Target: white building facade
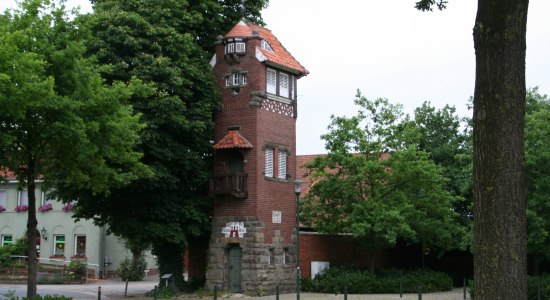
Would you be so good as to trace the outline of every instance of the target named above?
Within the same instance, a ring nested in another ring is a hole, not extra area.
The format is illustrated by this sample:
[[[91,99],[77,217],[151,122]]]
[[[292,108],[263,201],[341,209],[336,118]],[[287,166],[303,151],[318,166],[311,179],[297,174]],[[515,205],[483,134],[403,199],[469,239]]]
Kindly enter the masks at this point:
[[[37,228],[39,232],[36,237],[39,262],[44,264],[67,265],[73,260],[77,260],[87,263],[89,271],[94,270],[97,277],[102,278],[114,275],[121,262],[127,258],[131,259],[132,255],[130,251],[126,249],[119,238],[106,233],[106,228],[97,226],[90,220],[75,221],[72,216],[72,209],[77,203],[64,204],[48,197],[41,188],[41,183],[37,181],[36,196],[37,217],[38,223]],[[14,243],[25,236],[28,216],[28,197],[27,190],[19,188],[16,180],[0,183],[0,246]],[[147,263],[147,269],[157,269],[155,259],[148,251],[144,256]]]

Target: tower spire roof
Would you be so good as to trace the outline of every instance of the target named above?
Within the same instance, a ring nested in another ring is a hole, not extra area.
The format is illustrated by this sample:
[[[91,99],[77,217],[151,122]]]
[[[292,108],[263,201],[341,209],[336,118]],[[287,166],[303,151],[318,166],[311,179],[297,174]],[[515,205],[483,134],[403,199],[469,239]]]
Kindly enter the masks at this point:
[[[291,71],[300,76],[304,76],[310,73],[286,50],[286,49],[274,35],[270,30],[252,23],[243,19],[232,28],[225,36],[225,38],[260,38],[268,44],[264,47],[257,47],[257,51],[261,52],[266,63],[278,67]]]

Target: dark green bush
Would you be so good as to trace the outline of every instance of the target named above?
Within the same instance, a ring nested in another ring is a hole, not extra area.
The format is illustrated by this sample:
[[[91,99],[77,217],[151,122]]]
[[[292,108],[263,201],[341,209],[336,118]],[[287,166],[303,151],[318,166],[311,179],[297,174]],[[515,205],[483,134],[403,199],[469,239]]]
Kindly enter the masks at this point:
[[[534,299],[538,299],[537,297],[539,286],[540,284],[540,295],[541,295],[540,299],[550,299],[550,274],[543,274],[536,277],[529,277],[528,282],[528,300]]]
[[[428,270],[413,270],[407,271],[392,269],[379,271],[374,275],[366,271],[351,267],[334,267],[327,270],[312,280],[308,279],[302,280],[302,289],[305,291],[327,293],[342,293],[346,285],[348,293],[353,294],[386,293],[399,293],[402,285],[403,292],[410,293],[417,293],[421,288],[423,292],[434,292],[451,290],[453,286],[451,278],[444,273]]]
[[[141,257],[140,259],[136,260],[131,260],[127,258],[122,262],[117,270],[118,275],[120,276],[122,280],[137,281],[143,280],[144,276],[144,271],[147,266],[145,259]]]

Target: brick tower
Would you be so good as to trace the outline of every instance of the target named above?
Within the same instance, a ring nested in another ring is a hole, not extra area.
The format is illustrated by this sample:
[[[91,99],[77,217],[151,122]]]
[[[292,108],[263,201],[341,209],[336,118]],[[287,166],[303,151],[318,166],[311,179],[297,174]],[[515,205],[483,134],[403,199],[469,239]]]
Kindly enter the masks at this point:
[[[252,294],[263,292],[273,293],[277,284],[282,291],[289,291],[295,288],[296,265],[295,208],[294,182],[296,178],[296,148],[297,80],[309,73],[281,44],[269,30],[242,20],[227,35],[218,37],[216,53],[211,62],[221,94],[222,109],[215,116],[214,167],[210,190],[214,205],[212,232],[209,249],[206,276],[208,287],[218,286],[223,289]]]

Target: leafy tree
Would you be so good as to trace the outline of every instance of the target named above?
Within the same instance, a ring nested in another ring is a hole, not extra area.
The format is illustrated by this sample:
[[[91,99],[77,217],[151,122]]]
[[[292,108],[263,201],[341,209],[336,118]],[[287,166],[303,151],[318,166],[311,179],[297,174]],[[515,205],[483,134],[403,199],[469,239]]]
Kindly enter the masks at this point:
[[[177,286],[183,288],[183,252],[190,241],[208,234],[210,229],[210,200],[208,196],[208,180],[210,172],[211,142],[213,135],[212,113],[218,108],[218,93],[209,63],[212,54],[205,51],[212,49],[217,35],[225,33],[238,22],[242,14],[230,13],[241,1],[194,0],[190,1],[171,0],[153,1],[125,0],[101,0],[94,3],[94,14],[81,18],[83,25],[92,31],[94,37],[88,45],[90,53],[97,55],[99,63],[111,67],[101,74],[108,82],[127,81],[136,77],[153,86],[157,92],[147,97],[132,97],[131,102],[136,110],[140,112],[146,128],[142,131],[140,149],[145,153],[142,161],[153,170],[154,176],[137,182],[112,192],[109,197],[94,197],[90,192],[82,197],[98,198],[88,202],[76,214],[83,218],[92,218],[99,224],[107,224],[111,232],[135,244],[151,244],[153,253],[157,256],[161,274],[172,273]],[[246,6],[251,17],[256,17],[265,1],[247,1]]]
[[[329,154],[317,158],[307,166],[312,180],[311,190],[303,201],[302,220],[312,225],[321,232],[332,233],[351,233],[359,243],[362,250],[369,254],[369,267],[372,272],[375,266],[374,253],[379,250],[394,246],[398,238],[411,242],[422,242],[444,249],[455,248],[463,230],[452,221],[456,216],[451,207],[456,198],[445,190],[445,179],[441,176],[439,168],[428,157],[426,152],[417,150],[417,145],[404,142],[401,137],[408,135],[409,127],[400,125],[403,114],[399,105],[392,105],[386,99],[368,100],[358,92],[355,102],[360,108],[358,115],[351,117],[333,117],[328,133],[323,136]]]
[[[471,129],[468,125],[467,119],[457,116],[455,108],[447,105],[440,109],[437,109],[428,102],[424,102],[422,105],[414,110],[414,118],[409,126],[415,127],[416,132],[416,136],[417,149],[425,151],[429,154],[429,158],[437,165],[441,168],[442,175],[448,179],[446,183],[446,189],[453,195],[462,197],[459,201],[454,201],[454,209],[459,215],[458,221],[465,226],[469,226],[473,217],[472,168]]]
[[[529,0],[478,0],[478,8],[473,33],[476,58],[476,80],[474,94],[473,129],[474,171],[474,268],[476,299],[527,299],[527,255],[524,150],[524,122],[526,89],[525,82],[526,26]],[[416,2],[416,8],[423,10],[430,10],[434,4],[440,9],[445,8],[446,0],[421,0]]]
[[[527,93],[526,109],[525,146],[526,172],[527,223],[528,243],[528,252],[533,255],[535,267],[535,273],[538,273],[538,268],[541,261],[550,259],[550,216],[549,212],[550,202],[547,197],[550,195],[550,99],[545,95],[539,94],[537,89],[530,89]]]
[[[45,0],[27,0],[21,2],[18,10],[6,12],[0,16],[0,115],[0,166],[13,171],[17,179],[28,191],[28,220],[27,224],[28,260],[28,282],[27,297],[32,300],[36,293],[36,238],[37,231],[35,181],[42,178],[46,187],[55,188],[60,194],[69,195],[62,187],[70,186],[74,189],[87,189],[96,194],[105,194],[114,186],[121,186],[147,173],[147,168],[139,162],[141,155],[133,149],[139,138],[137,133],[141,128],[138,117],[133,114],[131,107],[126,102],[134,92],[142,91],[143,86],[138,83],[105,85],[93,59],[84,58],[86,34],[80,31],[64,9],[62,1],[59,7]]]

